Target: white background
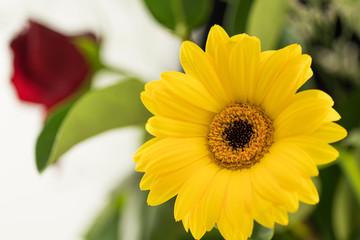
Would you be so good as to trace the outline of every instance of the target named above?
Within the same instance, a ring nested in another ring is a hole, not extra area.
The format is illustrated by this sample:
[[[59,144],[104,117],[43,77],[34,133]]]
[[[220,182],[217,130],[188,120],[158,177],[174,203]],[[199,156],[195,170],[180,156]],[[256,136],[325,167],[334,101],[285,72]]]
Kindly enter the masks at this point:
[[[178,55],[180,40],[154,21],[145,8],[141,0],[0,0],[0,240],[80,240],[98,212],[106,203],[109,192],[129,173],[134,170],[132,156],[140,144],[140,135],[138,129],[128,128],[108,132],[80,144],[64,155],[59,164],[48,169],[41,175],[36,171],[34,156],[34,148],[37,135],[41,129],[43,118],[43,110],[39,105],[20,103],[10,83],[12,54],[9,49],[9,41],[25,24],[30,17],[44,23],[53,28],[68,34],[90,31],[98,33],[103,39],[102,59],[110,65],[128,69],[139,74],[147,81],[157,79],[162,71],[179,70]],[[97,77],[98,81],[108,83],[113,77],[101,72]]]

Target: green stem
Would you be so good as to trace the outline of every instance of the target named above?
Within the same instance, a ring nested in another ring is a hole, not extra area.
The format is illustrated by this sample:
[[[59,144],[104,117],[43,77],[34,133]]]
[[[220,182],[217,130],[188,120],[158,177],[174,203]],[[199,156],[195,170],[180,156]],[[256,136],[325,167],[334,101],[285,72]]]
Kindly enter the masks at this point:
[[[185,17],[184,7],[181,0],[172,0],[171,2],[173,14],[174,14],[176,25],[175,29],[175,33],[184,41],[189,39],[190,35],[190,31],[187,26],[186,21],[186,15]]]
[[[130,71],[122,69],[123,68],[119,68],[110,66],[102,66],[102,68],[108,71],[121,75],[128,77],[132,77],[139,78],[138,75]]]
[[[360,171],[359,166],[354,155],[354,154],[342,147],[338,146],[337,147],[337,148],[340,154],[339,164],[343,171],[350,184],[353,189],[354,193],[359,204],[360,206]]]

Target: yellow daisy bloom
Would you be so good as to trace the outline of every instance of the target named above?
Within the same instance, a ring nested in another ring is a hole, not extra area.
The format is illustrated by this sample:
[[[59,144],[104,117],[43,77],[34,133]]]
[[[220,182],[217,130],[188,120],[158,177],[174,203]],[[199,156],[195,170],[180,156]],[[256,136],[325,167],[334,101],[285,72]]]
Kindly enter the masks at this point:
[[[182,221],[186,230],[190,230],[195,239],[199,239],[216,224],[224,239],[247,239],[252,233],[254,220],[265,227],[273,228],[275,222],[284,225],[288,224],[288,212],[296,212],[300,201],[310,204],[316,204],[319,200],[318,193],[310,177],[318,175],[317,165],[325,164],[335,160],[338,156],[338,152],[328,144],[344,138],[347,134],[345,129],[332,121],[340,120],[340,116],[332,107],[334,102],[330,96],[319,90],[296,91],[312,76],[310,55],[302,54],[300,45],[294,44],[276,51],[261,51],[259,39],[243,34],[231,37],[219,26],[213,26],[209,33],[205,52],[191,41],[185,41],[181,47],[180,58],[185,73],[173,72],[165,72],[161,74],[161,79],[147,84],[141,98],[144,104],[155,116],[151,117],[146,125],[147,131],[155,137],[143,145],[134,156],[137,171],[145,172],[140,184],[141,190],[150,190],[148,197],[148,205],[158,205],[177,195],[174,210],[175,221]]]

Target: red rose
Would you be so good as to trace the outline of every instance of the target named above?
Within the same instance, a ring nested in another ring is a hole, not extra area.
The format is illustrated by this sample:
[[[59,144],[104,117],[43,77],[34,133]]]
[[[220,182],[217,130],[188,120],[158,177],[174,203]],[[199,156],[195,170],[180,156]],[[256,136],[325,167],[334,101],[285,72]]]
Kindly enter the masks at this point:
[[[12,82],[16,89],[19,98],[24,101],[43,104],[48,109],[76,92],[88,77],[91,70],[89,65],[84,57],[74,44],[74,37],[67,36],[51,30],[40,24],[30,20],[29,26],[25,29],[11,41],[11,48],[14,56]]]

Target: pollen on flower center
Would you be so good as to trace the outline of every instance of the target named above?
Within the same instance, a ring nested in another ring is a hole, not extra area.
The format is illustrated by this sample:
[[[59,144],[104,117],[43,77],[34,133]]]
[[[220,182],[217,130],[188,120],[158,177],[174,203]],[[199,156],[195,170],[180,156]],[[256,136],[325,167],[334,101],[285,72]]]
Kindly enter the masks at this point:
[[[260,107],[242,103],[232,103],[214,117],[209,129],[208,140],[209,148],[213,156],[214,161],[221,166],[228,169],[237,170],[245,168],[249,168],[260,161],[260,160],[269,149],[273,142],[273,123]]]

